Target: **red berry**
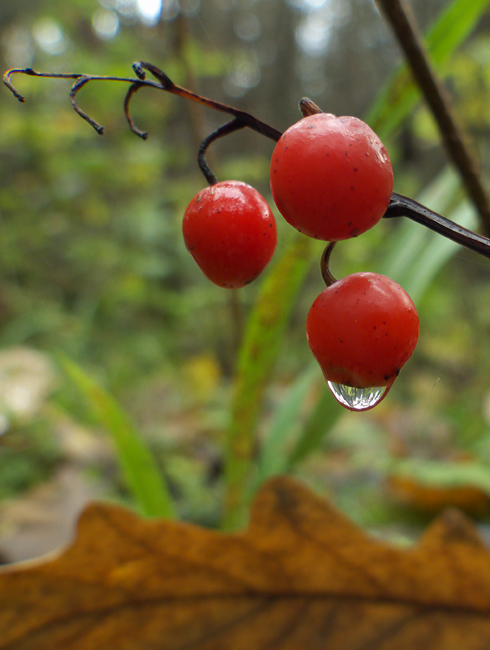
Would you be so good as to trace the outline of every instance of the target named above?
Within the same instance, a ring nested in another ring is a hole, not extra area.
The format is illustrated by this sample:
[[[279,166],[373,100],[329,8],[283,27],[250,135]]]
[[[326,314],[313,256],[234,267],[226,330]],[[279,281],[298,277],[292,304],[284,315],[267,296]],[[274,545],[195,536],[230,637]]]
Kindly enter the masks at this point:
[[[250,283],[261,273],[272,257],[277,241],[277,235],[275,219],[267,202],[253,187],[238,181],[223,181],[204,189],[195,196],[187,207],[183,222],[183,233],[186,246],[203,273],[213,282],[221,287],[238,288]]]
[[[403,366],[411,356],[416,346],[419,333],[419,320],[414,304],[406,292],[396,283],[385,276],[362,271],[335,282],[321,293],[314,302],[308,313],[306,327],[308,342],[311,350],[321,367],[326,381],[351,387],[360,388],[391,386]]]
[[[377,135],[362,121],[354,117],[336,117],[330,114],[322,113],[305,117],[288,129],[278,141],[272,156],[270,174],[272,195],[280,212],[289,223],[301,232],[311,237],[328,241],[344,240],[361,234],[376,224],[383,216],[389,203],[393,187],[393,172],[387,152]]]

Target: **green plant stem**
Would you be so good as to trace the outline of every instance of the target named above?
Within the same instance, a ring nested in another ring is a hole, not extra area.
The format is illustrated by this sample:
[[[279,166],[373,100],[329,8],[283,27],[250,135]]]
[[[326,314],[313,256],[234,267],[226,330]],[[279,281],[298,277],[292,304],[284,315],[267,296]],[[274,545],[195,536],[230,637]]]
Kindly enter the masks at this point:
[[[225,470],[226,490],[223,521],[223,528],[228,530],[236,528],[245,522],[250,492],[248,488],[251,479],[256,449],[256,433],[263,395],[269,376],[280,350],[284,332],[299,291],[311,264],[311,254],[314,242],[299,234],[283,256],[264,280],[255,306],[248,319],[242,345],[239,352],[230,423],[225,453]]]

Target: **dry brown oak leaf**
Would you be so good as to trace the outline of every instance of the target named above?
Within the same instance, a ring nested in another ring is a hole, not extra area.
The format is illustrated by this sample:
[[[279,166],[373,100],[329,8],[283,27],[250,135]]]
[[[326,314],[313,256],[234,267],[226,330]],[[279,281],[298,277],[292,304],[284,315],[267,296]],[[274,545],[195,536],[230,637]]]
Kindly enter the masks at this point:
[[[0,572],[0,650],[10,650],[386,650],[488,650],[490,646],[490,555],[471,524],[456,512],[436,521],[413,549],[398,549],[369,537],[326,502],[289,478],[277,478],[267,484],[255,500],[249,529],[241,533],[225,534],[182,523],[140,519],[126,510],[106,504],[90,505],[81,518],[76,542],[56,558],[7,567]]]

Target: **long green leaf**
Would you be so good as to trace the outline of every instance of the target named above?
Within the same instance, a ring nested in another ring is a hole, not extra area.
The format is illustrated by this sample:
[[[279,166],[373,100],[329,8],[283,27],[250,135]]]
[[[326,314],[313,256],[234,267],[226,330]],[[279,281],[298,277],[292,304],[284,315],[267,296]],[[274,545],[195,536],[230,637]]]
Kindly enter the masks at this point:
[[[225,473],[227,488],[223,526],[228,530],[244,522],[248,496],[250,492],[247,486],[251,476],[256,444],[256,431],[264,390],[271,371],[281,349],[284,333],[290,314],[311,264],[311,254],[315,242],[299,234],[262,282],[258,298],[249,316],[242,345],[239,352],[232,407],[231,423],[228,432],[225,463]]]
[[[490,0],[453,0],[439,16],[426,36],[426,45],[431,61],[440,70],[456,50],[465,40],[477,25],[488,6]],[[420,99],[420,93],[413,81],[407,65],[402,64],[381,92],[365,120],[384,141],[411,113]]]
[[[380,262],[377,270],[390,277],[403,286],[416,303],[421,298],[433,279],[443,266],[459,249],[459,245],[407,219],[399,228],[397,233],[393,238],[393,245]],[[447,167],[416,200],[441,213],[446,213],[460,190],[458,179],[454,172]],[[467,228],[473,228],[478,224],[474,208],[466,200],[462,200],[448,215],[451,220]]]
[[[258,465],[257,487],[263,483],[269,477],[286,471],[288,466],[288,458],[290,454],[291,439],[298,426],[300,413],[306,398],[312,387],[321,375],[317,363],[312,363],[306,369],[294,382],[275,414],[268,428],[260,453]]]
[[[59,360],[67,375],[86,400],[96,420],[113,438],[121,468],[128,485],[136,500],[142,513],[147,516],[172,518],[175,514],[172,500],[160,470],[151,451],[136,430],[127,415],[111,395],[102,388],[83,370],[75,363],[63,355]]]
[[[289,472],[310,454],[320,447],[321,443],[333,428],[345,410],[333,397],[325,382],[324,382],[319,398],[311,412],[295,445],[289,456],[286,468]]]
[[[443,237],[438,236],[436,233],[431,233],[430,239],[424,249],[420,251],[418,261],[416,261],[410,274],[402,284],[415,302],[420,299],[433,279],[446,262],[460,249],[459,245]],[[456,210],[449,215],[450,219],[456,223],[466,228],[471,229],[477,226],[478,221],[474,207],[469,202],[463,201],[457,210]]]
[[[408,219],[403,219],[399,225],[396,232],[390,234],[390,244],[378,266],[378,272],[390,277],[401,284],[413,268],[414,262],[431,237],[431,233],[424,227]],[[459,191],[460,185],[458,176],[452,168],[446,167],[417,198],[417,201],[437,212],[445,214]]]

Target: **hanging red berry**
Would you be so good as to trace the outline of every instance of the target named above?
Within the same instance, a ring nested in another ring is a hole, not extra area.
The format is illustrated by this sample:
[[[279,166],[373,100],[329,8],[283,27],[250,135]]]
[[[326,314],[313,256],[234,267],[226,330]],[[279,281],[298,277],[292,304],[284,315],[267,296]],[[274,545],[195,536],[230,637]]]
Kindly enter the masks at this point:
[[[397,283],[383,275],[367,272],[361,272],[346,277],[331,284],[315,300],[308,313],[306,327],[308,343],[312,352],[322,369],[325,378],[338,401],[351,410],[365,410],[374,406],[385,396],[403,366],[411,356],[416,346],[419,334],[419,319],[414,305],[410,297]]]
[[[224,181],[215,184],[199,192],[192,200],[186,210],[183,222],[183,233],[186,246],[203,273],[213,282],[221,287],[238,288],[250,283],[261,273],[272,257],[277,241],[277,235],[275,219],[267,202],[253,187],[238,181]]]
[[[328,241],[344,240],[361,234],[375,225],[382,217],[388,206],[393,188],[393,172],[387,152],[377,135],[362,121],[354,117],[338,117],[325,113],[319,113],[304,118],[289,128],[279,139],[272,155],[270,177],[272,194],[279,211],[289,223],[301,232],[311,237]]]

